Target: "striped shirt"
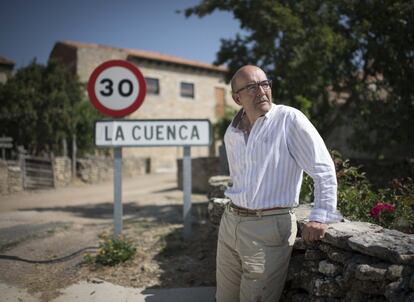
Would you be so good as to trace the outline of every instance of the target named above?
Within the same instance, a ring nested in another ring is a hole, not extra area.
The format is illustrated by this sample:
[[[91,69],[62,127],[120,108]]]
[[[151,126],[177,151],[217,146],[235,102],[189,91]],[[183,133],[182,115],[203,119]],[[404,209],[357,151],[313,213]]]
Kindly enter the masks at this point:
[[[271,109],[264,115],[257,119],[248,135],[239,126],[242,119],[243,109],[238,113],[226,131],[224,139],[229,163],[230,173],[233,185],[226,190],[225,195],[230,198],[235,205],[250,209],[261,209],[277,207],[294,207],[298,205],[300,190],[304,171],[311,176],[314,182],[314,206],[308,220],[326,223],[337,221],[342,218],[340,214],[336,209],[337,201],[337,182],[334,164],[326,147],[320,135],[305,115],[298,110],[287,106],[272,104]]]

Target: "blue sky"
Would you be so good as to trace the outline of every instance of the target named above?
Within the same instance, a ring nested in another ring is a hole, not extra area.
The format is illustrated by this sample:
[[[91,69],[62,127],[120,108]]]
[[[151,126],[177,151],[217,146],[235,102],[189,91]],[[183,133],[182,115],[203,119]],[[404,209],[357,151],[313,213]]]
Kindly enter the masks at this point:
[[[38,62],[45,63],[56,41],[63,40],[70,40],[89,43],[95,43],[117,47],[121,47],[154,51],[209,63],[213,62],[220,47],[220,39],[234,37],[235,33],[240,31],[239,24],[229,12],[217,12],[201,19],[194,16],[187,18],[182,14],[177,14],[176,10],[187,8],[198,4],[200,0],[180,0],[176,1],[160,0],[53,0],[0,0],[0,19],[2,24],[0,28],[0,56],[4,56],[16,62],[15,69],[29,64],[35,56]]]

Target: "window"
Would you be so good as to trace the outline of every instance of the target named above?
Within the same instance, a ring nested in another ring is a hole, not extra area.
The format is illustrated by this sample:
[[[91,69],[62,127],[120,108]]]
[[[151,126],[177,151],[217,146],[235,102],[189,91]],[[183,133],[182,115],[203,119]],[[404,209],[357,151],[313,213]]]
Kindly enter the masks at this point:
[[[183,97],[190,98],[194,98],[194,84],[191,83],[181,82],[181,96]]]
[[[155,78],[149,78],[147,77],[145,78],[147,87],[147,92],[148,94],[152,94],[159,95],[160,91],[159,82],[159,80]]]

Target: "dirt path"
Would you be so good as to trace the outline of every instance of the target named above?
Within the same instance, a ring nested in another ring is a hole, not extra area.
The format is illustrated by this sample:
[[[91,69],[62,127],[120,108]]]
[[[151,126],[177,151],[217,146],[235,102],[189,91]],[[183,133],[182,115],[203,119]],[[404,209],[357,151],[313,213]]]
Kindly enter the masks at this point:
[[[137,254],[134,260],[112,268],[98,267],[84,263],[83,256],[86,249],[93,252],[98,244],[98,235],[104,232],[111,234],[112,223],[113,187],[112,182],[93,185],[76,184],[69,187],[46,191],[26,192],[0,197],[0,283],[22,288],[46,301],[59,295],[60,289],[80,280],[98,278],[117,284],[135,287],[176,287],[214,285],[214,261],[215,253],[214,230],[206,226],[206,203],[207,199],[205,195],[193,195],[194,235],[192,239],[184,242],[181,238],[182,226],[182,191],[176,189],[175,174],[153,174],[123,180],[124,234],[133,240],[137,248]]]

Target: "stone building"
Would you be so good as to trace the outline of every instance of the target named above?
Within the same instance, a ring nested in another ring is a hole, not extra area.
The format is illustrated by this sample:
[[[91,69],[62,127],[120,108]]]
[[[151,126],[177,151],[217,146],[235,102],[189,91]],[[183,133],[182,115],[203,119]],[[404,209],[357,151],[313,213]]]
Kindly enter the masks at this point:
[[[15,62],[12,61],[2,56],[0,56],[0,83],[4,83],[11,77]]]
[[[223,67],[185,59],[163,54],[147,51],[117,48],[113,47],[69,41],[56,42],[49,59],[56,59],[68,66],[73,73],[77,74],[81,82],[86,83],[93,70],[104,61],[115,59],[127,60],[138,66],[147,81],[147,94],[143,105],[134,113],[127,117],[133,119],[202,119],[208,119],[213,123],[224,114],[225,105],[235,106],[231,98],[230,87],[224,80],[227,69]],[[182,147],[165,147],[161,148],[154,147],[150,148],[124,148],[124,156],[151,157],[151,172],[173,171],[176,169],[176,159],[182,157]],[[192,147],[192,157],[200,157],[216,154],[216,144],[211,147]]]

